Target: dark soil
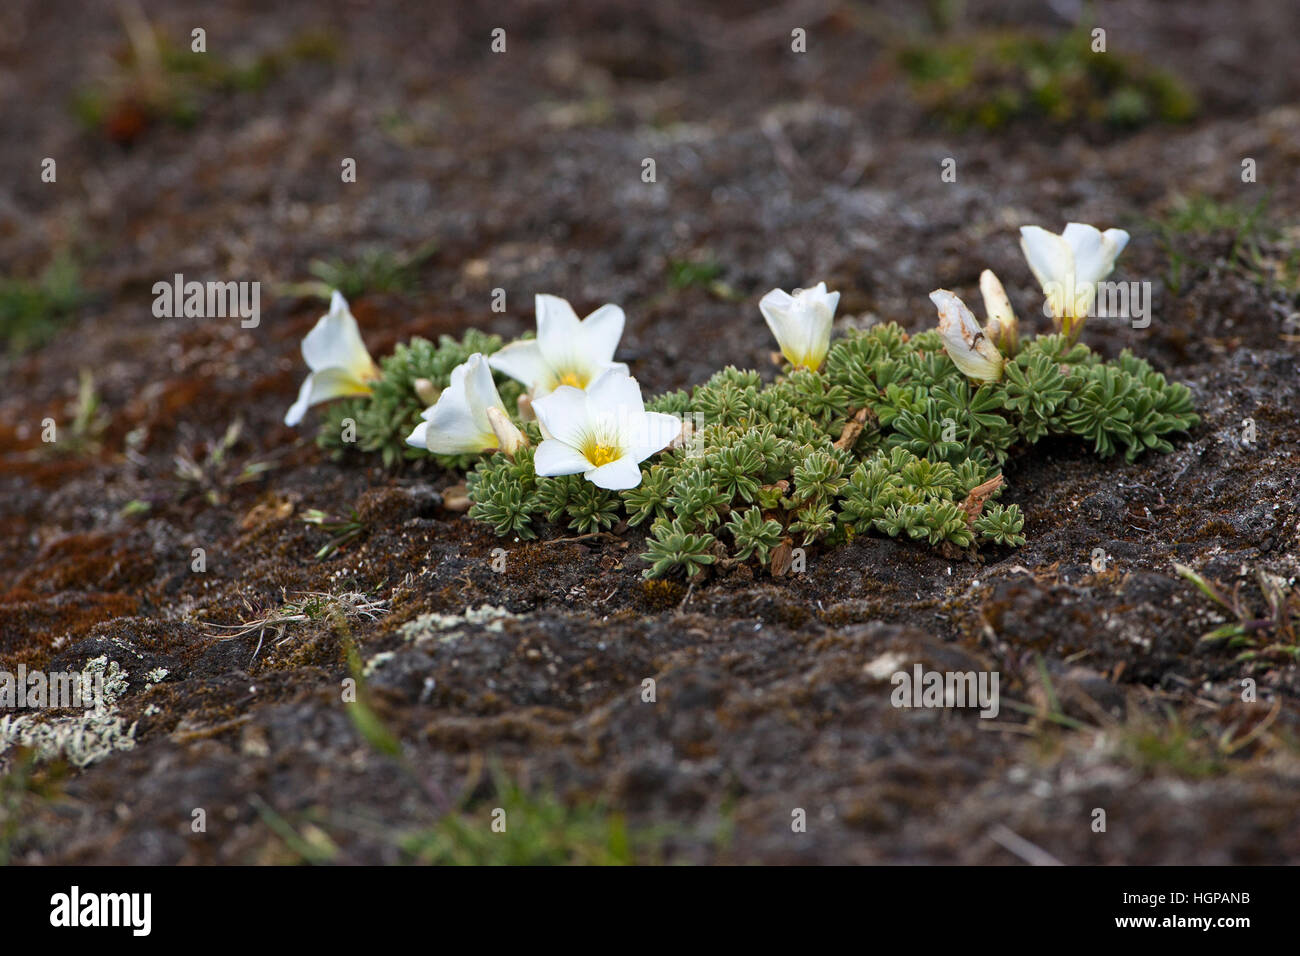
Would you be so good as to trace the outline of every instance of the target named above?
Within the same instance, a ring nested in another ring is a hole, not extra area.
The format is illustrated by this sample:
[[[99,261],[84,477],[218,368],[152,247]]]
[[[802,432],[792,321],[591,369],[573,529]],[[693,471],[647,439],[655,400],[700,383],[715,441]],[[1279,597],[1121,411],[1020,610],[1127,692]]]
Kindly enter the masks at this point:
[[[693,862],[1016,862],[997,836],[1008,830],[1066,863],[1300,863],[1300,667],[1285,651],[1240,661],[1239,650],[1199,642],[1224,616],[1173,571],[1178,560],[1263,608],[1255,569],[1295,580],[1300,519],[1300,359],[1292,316],[1298,301],[1230,263],[1231,235],[1198,239],[1203,263],[1175,294],[1163,282],[1170,264],[1151,223],[1180,194],[1267,205],[1282,224],[1300,210],[1300,73],[1294,69],[1299,7],[1283,2],[1108,5],[1109,43],[1182,75],[1202,102],[1198,120],[1093,139],[1031,121],[1002,131],[952,133],[916,106],[894,59],[898,43],[926,28],[914,4],[796,4],[756,11],[739,4],[509,4],[359,8],[349,3],[143,4],[151,20],[180,47],[203,25],[210,55],[244,62],[311,33],[335,37],[332,56],[288,58],[263,84],[202,93],[194,123],[83,124],[68,103],[120,72],[126,37],[112,6],[31,0],[0,11],[0,84],[8,135],[0,139],[0,258],[10,276],[35,277],[59,248],[76,254],[90,298],[45,347],[0,360],[0,665],[63,670],[105,653],[131,675],[120,713],[137,724],[134,745],[82,770],[45,764],[35,786],[1,803],[0,850],[17,863],[287,863],[305,858],[272,824],[326,833],[336,863],[399,861],[402,834],[426,829],[459,800],[487,826],[497,776],[573,805],[599,801],[659,837],[658,858]],[[807,572],[776,579],[746,566],[696,583],[644,581],[640,533],[559,543],[504,541],[441,504],[458,475],[411,467],[393,474],[358,456],[336,464],[281,419],[305,373],[297,347],[323,305],[276,288],[309,278],[309,262],[438,245],[408,285],[351,301],[373,355],[404,339],[480,328],[510,336],[531,328],[534,292],[563,294],[581,313],[617,301],[629,315],[621,352],[648,393],[698,383],[726,364],[770,370],[771,342],[756,307],[762,292],[826,280],[848,316],[932,327],[928,291],[943,286],[973,297],[981,268],[1000,274],[1028,333],[1047,330],[1015,228],[1073,220],[1131,229],[1117,278],[1152,281],[1156,300],[1147,330],[1095,319],[1083,339],[1109,357],[1127,347],[1194,391],[1202,423],[1169,454],[1100,462],[1077,442],[1045,443],[1007,467],[1007,500],[1025,511],[1027,545],[961,564],[919,545],[873,538],[809,554]],[[152,284],[174,275],[262,282],[262,324],[152,316]],[[888,666],[1000,672],[1002,713],[892,707]],[[288,625],[282,642],[214,635],[307,592],[346,591],[387,602],[378,621],[326,619]],[[402,744],[398,761],[360,734],[340,697],[351,645],[366,663],[371,708]],[[1065,29],[1045,5],[969,3],[967,23]],[[309,508],[360,516],[362,535],[317,561],[328,534],[301,519]],[[175,456],[203,457],[236,420],[241,436],[202,486],[176,477]],[[92,370],[103,418],[80,442],[68,437],[80,370]],[[674,261],[716,262],[729,293],[669,282]],[[433,629],[418,618],[487,606],[505,610]],[[788,51],[792,27],[808,29],[808,54]],[[1240,183],[1242,157],[1258,161],[1259,183]],[[43,418],[60,421],[60,442],[41,442]],[[488,51],[495,26],[508,29],[507,53]],[[44,156],[57,158],[58,183],[40,182]],[[340,183],[342,158],[357,159],[358,182]],[[940,180],[943,158],[957,159],[957,183]],[[508,313],[490,311],[496,287],[507,290]],[[656,159],[657,183],[640,179],[645,157]],[[207,832],[191,832],[194,809],[206,809]],[[191,571],[192,549],[206,550],[206,572]],[[147,691],[145,673],[161,666],[169,675]]]

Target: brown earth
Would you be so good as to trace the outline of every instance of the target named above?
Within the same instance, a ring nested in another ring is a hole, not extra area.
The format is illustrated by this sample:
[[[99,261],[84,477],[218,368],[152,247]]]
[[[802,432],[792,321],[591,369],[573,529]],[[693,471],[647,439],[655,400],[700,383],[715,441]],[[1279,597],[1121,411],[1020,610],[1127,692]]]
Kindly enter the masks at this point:
[[[15,862],[230,863],[305,859],[268,821],[327,833],[335,862],[396,862],[402,835],[428,827],[463,794],[483,827],[494,804],[489,768],[568,803],[602,801],[638,828],[661,829],[660,858],[696,862],[1013,862],[1002,827],[1067,863],[1300,863],[1300,669],[1286,651],[1239,661],[1237,650],[1198,641],[1223,617],[1172,570],[1179,560],[1263,608],[1254,570],[1297,576],[1300,368],[1293,325],[1298,299],[1228,264],[1231,236],[1200,239],[1200,267],[1175,295],[1151,220],[1182,193],[1268,204],[1281,223],[1300,209],[1300,75],[1294,68],[1297,8],[1260,0],[1232,5],[1132,3],[1105,10],[1110,43],[1184,75],[1202,100],[1199,119],[1095,140],[1028,122],[1002,132],[951,133],[915,105],[891,51],[925,27],[911,4],[794,3],[764,10],[679,3],[494,4],[492,12],[341,3],[144,4],[148,17],[177,44],[202,25],[211,52],[238,61],[320,32],[335,38],[330,56],[291,58],[261,86],[206,95],[192,127],[114,115],[108,128],[80,125],[67,103],[119,71],[126,35],[111,5],[21,2],[0,12],[0,86],[8,135],[1,140],[0,257],[12,276],[34,276],[61,247],[78,255],[91,299],[48,346],[4,360],[0,413],[0,664],[59,671],[105,653],[131,675],[120,713],[137,724],[134,746],[81,770],[49,765],[0,804],[0,850]],[[957,564],[922,546],[872,538],[809,554],[807,572],[776,580],[746,567],[694,584],[643,581],[640,534],[562,543],[502,541],[440,503],[459,476],[411,467],[394,475],[359,457],[335,465],[281,419],[304,373],[297,343],[322,311],[319,301],[276,292],[319,258],[351,258],[368,246],[403,253],[437,241],[408,288],[353,297],[353,308],[374,355],[406,338],[478,327],[512,336],[531,327],[534,292],[564,294],[582,314],[608,300],[630,317],[620,353],[649,392],[697,383],[725,364],[769,369],[770,341],[755,304],[765,290],[823,280],[843,293],[842,314],[926,328],[935,320],[925,294],[939,285],[973,295],[981,268],[1000,274],[1027,329],[1045,330],[1015,227],[1075,220],[1131,229],[1118,277],[1154,282],[1153,323],[1142,331],[1097,319],[1083,338],[1108,356],[1127,346],[1194,391],[1202,423],[1169,454],[1100,462],[1077,442],[1047,442],[1007,468],[1008,500],[1026,513],[1026,546]],[[888,670],[918,662],[937,670],[995,669],[1001,676],[1002,713],[892,707]],[[152,284],[174,275],[262,282],[262,322],[152,317]],[[350,591],[387,603],[382,617],[290,624],[281,643],[213,634],[304,593]],[[339,698],[352,642],[367,665],[372,709],[402,743],[401,762],[371,746]],[[92,370],[103,424],[75,448],[40,441],[43,417],[68,425],[80,370]],[[1064,28],[1045,5],[969,3],[967,23]],[[327,534],[301,520],[308,508],[360,513],[362,535],[318,561]],[[202,486],[176,477],[177,454],[200,461],[235,420],[242,433]],[[733,296],[669,284],[671,262],[714,261]],[[431,612],[454,616],[487,605],[506,611],[409,640],[402,628]],[[790,27],[809,30],[809,53],[789,53]],[[1257,159],[1260,183],[1239,182],[1244,156]],[[507,53],[488,51],[493,27],[507,28]],[[341,158],[357,159],[358,182],[340,183]],[[57,184],[38,178],[44,156],[58,159]],[[495,287],[507,290],[507,314],[489,311]],[[957,159],[957,183],[940,181],[943,158]],[[193,809],[207,810],[207,833],[190,832]],[[641,182],[643,158],[656,159],[657,183]],[[1258,702],[1242,702],[1242,679],[1257,681]],[[206,572],[191,571],[192,548],[206,550]],[[807,832],[792,832],[793,809],[807,810]],[[169,675],[146,691],[144,674],[161,666]]]

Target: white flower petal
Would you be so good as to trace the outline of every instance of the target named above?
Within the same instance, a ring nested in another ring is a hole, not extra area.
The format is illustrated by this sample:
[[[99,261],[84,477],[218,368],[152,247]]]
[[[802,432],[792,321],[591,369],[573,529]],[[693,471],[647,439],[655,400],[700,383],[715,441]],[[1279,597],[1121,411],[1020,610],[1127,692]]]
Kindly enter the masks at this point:
[[[534,456],[534,467],[537,475],[545,477],[582,473],[592,470],[591,463],[573,447],[553,438],[544,440],[539,445]]]
[[[372,389],[367,382],[359,378],[348,368],[331,367],[317,371],[312,375],[313,385],[311,404],[315,405],[335,398],[364,396],[372,394]]]
[[[760,300],[759,307],[783,354],[792,366],[819,369],[828,349],[834,312],[839,300],[839,293],[827,293],[824,281],[791,297],[780,289],[770,291]]]
[[[429,425],[427,421],[421,421],[407,438],[406,443],[412,446],[422,448],[427,448],[427,433]]]
[[[538,340],[543,358],[551,374],[551,382],[538,391],[542,393],[562,384],[585,389],[610,364],[624,326],[623,309],[613,305],[603,306],[580,323],[568,302],[557,297],[538,295]]]
[[[629,456],[625,456],[595,469],[587,471],[584,476],[596,486],[610,490],[624,490],[637,487],[641,482],[642,476],[639,464]]]
[[[550,391],[552,387],[550,369],[542,354],[536,339],[513,342],[487,357],[491,367],[520,382],[532,390]]]
[[[760,310],[783,355],[793,364],[798,364],[808,349],[808,330],[795,318],[794,299],[782,290],[774,289],[763,296],[759,303]]]
[[[641,414],[644,410],[641,390],[637,381],[629,375],[626,365],[618,364],[603,371],[586,389],[590,407],[599,411],[614,409],[625,409],[631,414]]]
[[[313,384],[313,374],[309,374],[300,387],[300,391],[297,398],[288,410],[284,419],[284,424],[291,427],[299,424],[305,415],[310,405],[310,400]]]
[[[780,289],[773,289],[762,297],[759,304],[761,310],[766,317],[767,309],[780,312],[787,311],[792,307],[794,300],[791,295]]]
[[[557,296],[538,293],[535,297],[535,307],[537,330],[537,340],[543,357],[552,370],[558,372],[570,364],[573,355],[581,351],[581,323],[569,302]]]
[[[1091,225],[1071,222],[1067,224],[1062,236],[1069,245],[1072,251],[1076,284],[1085,285],[1097,282],[1109,274],[1114,264],[1114,245],[1105,241],[1101,232]]]
[[[675,416],[666,413],[648,412],[643,414],[638,426],[629,437],[630,442],[627,453],[634,461],[640,462],[666,447],[682,433],[682,421]]]
[[[1069,243],[1062,237],[1037,226],[1026,226],[1021,228],[1021,249],[1038,283],[1046,291],[1051,284],[1064,284],[1067,276],[1074,271],[1073,255]]]
[[[623,309],[613,304],[606,304],[597,309],[584,319],[581,324],[581,335],[583,352],[595,362],[605,364],[612,362],[625,326],[625,315]]]
[[[477,352],[470,359],[453,369],[448,386],[441,392],[435,405],[422,414],[426,420],[425,447],[436,454],[468,454],[498,447],[496,435],[486,414],[489,404],[501,405],[491,375],[491,371]],[[487,375],[487,384],[482,382],[482,375]]]
[[[608,367],[626,367],[612,361],[626,321],[623,309],[608,303],[580,321],[569,303],[558,296],[540,294],[534,297],[538,328],[536,341],[516,342],[495,353],[489,360],[491,366],[527,385],[532,399],[544,396],[562,385],[586,389]]]
[[[481,353],[473,353],[463,365],[452,371],[452,383],[456,381],[456,372],[464,368],[462,376],[463,387],[468,403],[475,413],[476,421],[485,426],[490,426],[486,414],[489,407],[503,408],[503,404],[495,384],[491,369]]]
[[[1113,245],[1113,251],[1111,254],[1112,263],[1126,247],[1130,239],[1130,235],[1126,230],[1115,228],[1109,228],[1103,234],[1103,238],[1109,243]]]
[[[353,377],[363,381],[374,375],[374,364],[364,344],[357,324],[341,294],[335,291],[332,296],[330,309],[304,338],[302,344],[302,355],[311,371],[320,371],[327,368],[341,368],[349,371]]]
[[[533,403],[533,408],[543,432],[554,440],[575,447],[580,447],[590,427],[587,395],[583,390],[569,386],[561,386]]]
[[[840,292],[828,292],[825,282],[821,280],[812,290],[808,290],[817,297],[817,300],[823,302],[830,312],[832,317],[837,307],[840,296]]]
[[[535,295],[535,315],[538,339],[554,338],[559,340],[576,338],[579,332],[580,320],[569,302],[562,297],[540,293]]]

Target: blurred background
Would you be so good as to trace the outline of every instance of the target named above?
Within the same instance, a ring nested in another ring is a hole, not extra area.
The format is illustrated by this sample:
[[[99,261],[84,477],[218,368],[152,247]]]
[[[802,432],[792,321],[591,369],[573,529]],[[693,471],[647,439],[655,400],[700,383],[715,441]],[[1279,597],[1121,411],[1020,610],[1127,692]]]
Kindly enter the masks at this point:
[[[1294,581],[1296,344],[1300,339],[1300,5],[1289,0],[1072,2],[450,2],[7,0],[0,20],[0,664],[74,667],[103,654],[138,672],[121,714],[139,723],[135,747],[68,781],[72,812],[44,776],[0,779],[0,859],[148,862],[396,861],[437,800],[484,779],[484,754],[506,755],[523,790],[611,799],[641,823],[701,828],[675,855],[711,861],[734,821],[738,861],[1011,862],[989,829],[1005,825],[1070,862],[1295,862],[1296,760],[1284,765],[1259,720],[1297,738],[1295,659],[1253,672],[1291,705],[1267,718],[1236,700],[1236,651],[1204,652],[1205,602],[1170,570],[1178,558],[1226,582],[1258,564]],[[1108,357],[1128,347],[1195,392],[1203,424],[1171,454],[1104,463],[1065,441],[1009,465],[1009,499],[1024,508],[1031,543],[991,568],[954,562],[921,547],[863,536],[798,583],[736,576],[702,591],[641,579],[637,543],[517,547],[523,573],[509,580],[487,564],[500,539],[438,504],[457,474],[329,460],[312,442],[315,416],[294,430],[281,423],[305,373],[299,346],[335,287],[346,295],[376,358],[411,336],[531,330],[535,293],[563,295],[582,314],[614,301],[629,317],[619,353],[649,394],[701,382],[727,363],[774,373],[760,295],[824,281],[841,294],[839,326],[894,320],[913,331],[934,326],[929,291],[944,286],[974,302],[981,269],[998,272],[1029,336],[1049,327],[1017,241],[1021,224],[1059,229],[1071,219],[1133,233],[1114,278],[1152,283],[1152,326],[1090,322],[1083,340]],[[252,641],[213,641],[211,628],[283,607],[289,595],[348,587],[392,602],[384,623],[367,623],[368,652],[395,652],[383,715],[418,764],[418,782],[363,746],[338,704],[341,642],[318,621],[251,663]],[[1034,702],[1033,735],[974,733],[970,721],[896,711],[862,666],[885,653],[981,668],[995,628],[1005,691]],[[153,315],[154,285],[179,273],[189,281],[260,282],[260,324]],[[1114,733],[1104,762],[1089,735],[1061,732],[1041,654],[1106,706],[1140,692],[1148,715]],[[429,657],[397,632],[410,620],[480,604],[510,606],[510,627],[477,624],[452,653]],[[680,694],[648,719],[629,682],[664,668]],[[189,836],[194,805],[226,815],[220,840]],[[1112,836],[1099,839],[1086,823],[1095,806],[1113,807]],[[809,835],[790,833],[790,806],[818,808]],[[1103,575],[1087,564],[1094,546],[1119,562]],[[208,548],[207,572],[191,573],[192,548]],[[563,838],[529,861],[567,858]],[[1249,448],[1237,436],[1246,417],[1260,426]],[[287,842],[280,814],[312,839]],[[44,421],[58,422],[58,443],[41,442]]]
[[[1270,112],[1295,101],[1300,75],[1293,67],[1300,8],[1291,3],[859,3],[806,0],[784,3],[408,3],[119,3],[15,2],[0,11],[0,88],[7,132],[0,147],[0,335],[7,341],[7,389],[71,394],[76,376],[53,382],[46,368],[14,359],[71,327],[59,350],[97,367],[97,387],[115,397],[166,374],[179,346],[208,343],[239,356],[239,373],[211,386],[293,397],[294,342],[314,317],[311,281],[338,286],[353,300],[375,351],[400,338],[480,326],[509,335],[529,327],[534,293],[559,293],[585,312],[608,300],[624,305],[630,320],[623,353],[651,389],[694,383],[721,364],[757,365],[769,349],[754,306],[763,291],[824,281],[843,292],[842,312],[915,323],[931,319],[925,293],[940,284],[970,292],[981,268],[994,267],[1021,309],[1037,314],[1038,298],[1016,247],[1016,226],[1033,221],[1057,230],[1069,218],[1136,229],[1180,196],[1249,203],[1266,193],[1283,210],[1294,197],[1295,114]],[[258,331],[152,317],[150,286],[177,273],[201,280],[260,280],[264,326]],[[1259,160],[1261,185],[1247,192],[1238,181],[1241,156]],[[1153,274],[1164,265],[1141,258],[1153,244],[1136,242],[1124,265]],[[506,291],[506,314],[489,312],[492,288]],[[57,183],[42,182],[43,158],[57,161]],[[343,159],[356,160],[356,183],[341,182]],[[656,182],[642,181],[643,160],[654,159]],[[956,182],[940,179],[947,158],[955,160]],[[504,29],[505,52],[492,52],[494,29]],[[1104,29],[1104,54],[1093,53],[1095,27]],[[195,29],[203,30],[206,53],[193,52]]]

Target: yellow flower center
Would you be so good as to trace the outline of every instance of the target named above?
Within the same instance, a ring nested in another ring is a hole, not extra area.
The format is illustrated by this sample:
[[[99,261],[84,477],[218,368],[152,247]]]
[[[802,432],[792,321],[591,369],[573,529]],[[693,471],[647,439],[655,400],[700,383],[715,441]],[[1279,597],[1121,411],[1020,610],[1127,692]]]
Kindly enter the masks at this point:
[[[622,453],[620,448],[597,441],[590,441],[583,451],[584,455],[591,464],[597,467],[601,467],[619,459]]]
[[[582,376],[575,372],[570,371],[563,374],[558,377],[558,381],[559,385],[565,385],[581,389],[585,389],[588,382],[585,376]]]

